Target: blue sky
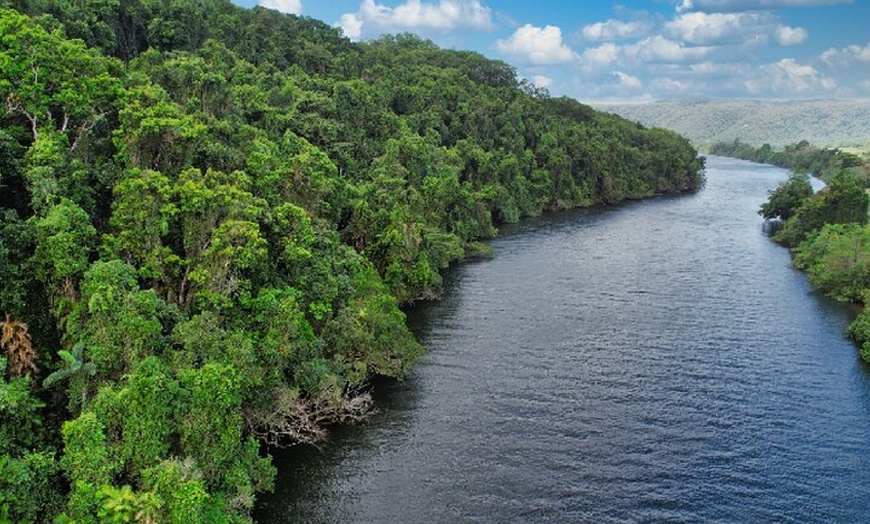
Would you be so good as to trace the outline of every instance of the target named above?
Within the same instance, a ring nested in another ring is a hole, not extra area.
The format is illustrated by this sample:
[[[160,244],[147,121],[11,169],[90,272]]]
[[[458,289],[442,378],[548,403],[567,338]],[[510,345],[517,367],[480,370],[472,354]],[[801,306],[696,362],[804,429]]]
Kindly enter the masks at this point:
[[[870,98],[870,0],[628,0],[617,3],[603,1],[451,0],[233,0],[238,5],[250,7],[258,4],[288,13],[310,16],[340,28],[353,40],[367,40],[386,33],[412,32],[431,39],[444,48],[469,49],[513,65],[519,74],[556,95],[567,95],[585,102],[629,101],[638,102],[677,97],[777,99],[814,98]]]

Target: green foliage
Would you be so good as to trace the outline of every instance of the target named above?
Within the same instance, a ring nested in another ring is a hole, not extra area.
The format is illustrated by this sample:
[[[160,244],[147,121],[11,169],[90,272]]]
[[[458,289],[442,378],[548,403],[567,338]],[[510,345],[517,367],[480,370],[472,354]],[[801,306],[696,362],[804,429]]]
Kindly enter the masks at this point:
[[[58,31],[49,33],[31,19],[14,11],[0,9],[0,34],[4,35],[0,47],[0,95],[6,102],[7,110],[24,117],[29,124],[33,140],[37,139],[42,128],[57,129],[70,137],[70,147],[74,149],[83,136],[107,113],[120,89],[120,81],[112,74],[119,68],[117,63],[84,46],[81,41],[68,40]]]
[[[90,486],[98,486],[110,483],[118,465],[111,461],[106,443],[106,438],[104,425],[93,412],[84,412],[77,418],[63,423],[63,430],[64,454],[61,460],[61,465],[74,488],[79,484]]]
[[[30,377],[26,375],[13,377],[7,380],[7,358],[0,356],[0,457],[4,454],[14,454],[20,451],[35,448],[41,441],[41,434],[43,430],[41,411],[45,405],[42,401],[32,395]]]
[[[52,518],[60,510],[60,490],[66,507],[56,522],[248,522],[257,494],[271,487],[275,471],[255,437],[277,444],[318,443],[327,437],[327,425],[361,420],[373,407],[367,387],[374,374],[403,378],[422,353],[398,306],[439,295],[444,268],[481,248],[499,224],[552,210],[696,189],[703,183],[703,164],[687,141],[668,131],[644,128],[568,99],[555,99],[517,79],[513,68],[474,53],[445,50],[409,34],[355,45],[324,23],[264,9],[240,9],[227,0],[8,0],[0,14],[0,93],[9,108],[0,118],[0,273],[4,286],[0,307],[35,326],[34,344],[58,350],[41,352],[42,388],[18,378],[3,383],[0,407],[0,452],[14,493],[33,492],[18,502],[0,501],[0,518],[30,519],[43,500]],[[64,448],[57,462],[69,482],[45,483],[61,440]]]
[[[124,104],[119,112],[120,126],[114,132],[114,140],[120,156],[131,168],[150,169],[168,173],[177,172],[190,166],[195,147],[207,128],[172,101],[162,87],[147,83],[129,88],[124,97]]]
[[[66,337],[84,344],[87,357],[95,364],[98,374],[103,378],[118,378],[125,372],[132,370],[136,363],[159,350],[164,340],[162,318],[166,306],[152,290],[139,290],[134,268],[117,259],[106,262],[96,262],[90,266],[81,283],[81,297],[65,320]]]
[[[171,221],[178,211],[173,201],[174,197],[170,179],[159,172],[135,169],[130,171],[115,185],[112,214],[110,224],[117,233],[103,241],[111,248],[112,254],[139,268],[142,276],[157,280],[163,275],[165,260],[172,253],[163,244],[163,240],[169,232]]]
[[[39,274],[43,281],[57,285],[68,282],[81,276],[87,268],[91,251],[96,237],[96,230],[91,223],[91,217],[80,207],[70,200],[65,199],[48,210],[45,216],[34,220],[36,239],[36,249],[33,258],[39,270]]]
[[[794,249],[794,264],[796,268],[807,271],[811,283],[824,293],[838,300],[856,302],[862,300],[862,291],[870,286],[870,228],[856,223],[841,224],[829,223]]]
[[[126,383],[119,393],[118,399],[121,405],[123,440],[121,454],[129,462],[133,471],[141,472],[158,463],[170,453],[172,435],[176,428],[181,396],[181,390],[178,382],[172,376],[168,367],[160,358],[151,356],[141,361],[133,373],[128,376]]]
[[[10,312],[13,316],[19,317],[26,310],[25,296],[29,281],[33,278],[26,269],[25,262],[27,256],[25,248],[30,229],[26,223],[22,222],[14,211],[7,210],[0,213],[0,279],[3,283],[3,293],[0,293],[0,311]]]
[[[97,369],[95,363],[85,360],[84,353],[85,345],[79,341],[70,351],[62,350],[57,352],[62,361],[62,367],[48,375],[43,382],[43,387],[48,388],[61,381],[69,381],[68,393],[70,411],[75,412],[81,410],[87,402],[91,379],[96,373]]]
[[[364,364],[370,372],[386,376],[403,377],[421,354],[421,348],[411,334],[397,338],[396,333],[402,333],[401,327],[405,321],[404,315],[396,306],[395,299],[386,293],[372,268],[357,274],[358,287],[362,292],[343,308],[338,316],[326,326],[324,337],[342,364],[351,368],[358,363]]]
[[[154,466],[144,471],[145,484],[163,503],[158,512],[158,522],[164,522],[170,524],[205,524],[209,522],[209,505],[213,497],[209,495],[200,473],[190,462],[180,462],[176,460],[165,460]]]
[[[793,174],[787,182],[783,182],[774,190],[770,192],[768,201],[762,204],[759,214],[767,219],[779,218],[783,220],[789,219],[803,203],[807,199],[813,195],[813,190],[807,175]]]
[[[52,450],[35,452],[25,451],[18,457],[0,453],[0,522],[14,522],[20,524],[26,524],[40,522],[49,522],[51,517],[59,511],[61,500],[61,487],[57,479],[59,467]]]
[[[840,170],[829,182],[827,186],[814,195],[806,175],[794,175],[770,194],[768,202],[762,205],[759,213],[766,218],[781,217],[785,222],[784,226],[774,234],[774,239],[792,247],[794,267],[807,272],[809,280],[816,288],[836,300],[866,304],[870,296],[870,226],[867,227],[869,198],[862,179],[846,170]],[[870,315],[865,310],[859,313],[847,330],[859,346],[861,358],[870,363]],[[805,141],[788,147],[780,160],[795,162],[812,147]],[[775,156],[768,145],[757,152]],[[818,159],[820,153],[814,152],[809,157]],[[773,161],[767,156],[762,161]],[[744,153],[752,154],[751,148]],[[735,141],[735,147],[741,145]]]
[[[134,522],[141,523],[155,523],[161,502],[153,493],[145,492],[137,494],[127,484],[118,488],[111,486],[102,486],[98,492],[101,502],[98,514],[103,524],[121,524]]]
[[[784,227],[774,235],[774,239],[789,246],[796,246],[807,237],[810,233],[819,229],[826,224],[847,224],[852,223],[863,224],[867,222],[868,202],[870,202],[861,182],[845,173],[841,172],[831,181],[830,185],[821,190],[811,198],[805,199],[792,216],[785,223]]]
[[[835,177],[843,170],[849,171],[853,175],[866,172],[866,168],[856,170],[866,164],[861,158],[853,154],[834,148],[819,148],[804,140],[794,144],[787,145],[780,151],[774,151],[768,143],[757,148],[736,139],[732,142],[720,142],[711,146],[709,153],[713,154],[772,164],[792,170],[799,174],[810,173],[830,184]],[[870,178],[861,175],[862,184],[866,187],[870,187]]]
[[[243,422],[240,410],[242,401],[241,378],[234,368],[229,366],[210,363],[199,369],[189,369],[182,374],[181,379],[190,397],[186,402],[186,414],[181,417],[180,425],[182,446],[186,453],[194,459],[207,484],[213,487],[220,486],[223,475],[237,460],[242,441]]]
[[[864,309],[857,315],[855,320],[849,325],[848,330],[849,335],[855,340],[859,347],[859,354],[864,361],[870,363],[870,311]],[[867,304],[870,298],[870,294],[865,288],[862,298],[862,303]]]

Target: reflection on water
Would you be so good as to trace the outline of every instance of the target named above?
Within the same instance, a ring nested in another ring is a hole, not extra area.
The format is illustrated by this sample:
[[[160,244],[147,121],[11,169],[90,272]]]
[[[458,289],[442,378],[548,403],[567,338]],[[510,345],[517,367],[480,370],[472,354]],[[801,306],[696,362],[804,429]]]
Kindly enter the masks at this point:
[[[726,159],[709,158],[707,188],[697,194],[547,216],[502,230],[493,259],[463,264],[449,272],[444,300],[415,307],[408,319],[430,352],[407,381],[376,383],[379,413],[360,426],[335,429],[332,441],[321,450],[296,448],[277,457],[279,476],[276,493],[262,501],[257,520],[270,523],[639,522],[870,522],[870,378],[843,332],[851,314],[848,309],[813,294],[802,275],[791,269],[788,252],[766,239],[756,211],[769,190],[788,177],[784,170]]]

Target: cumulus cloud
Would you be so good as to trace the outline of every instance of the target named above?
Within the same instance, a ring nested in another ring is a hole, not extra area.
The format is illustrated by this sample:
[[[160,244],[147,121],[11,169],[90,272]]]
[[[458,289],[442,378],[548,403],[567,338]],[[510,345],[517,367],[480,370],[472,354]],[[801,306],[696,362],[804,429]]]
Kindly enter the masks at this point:
[[[841,4],[851,4],[855,0],[679,0],[676,5],[676,11],[680,13],[697,10],[697,11],[714,12],[729,12],[745,10],[757,10],[783,8],[798,7],[823,6]]]
[[[628,55],[633,56],[643,62],[683,62],[700,60],[712,52],[714,48],[707,46],[687,46],[681,43],[666,38],[660,35],[656,35],[645,39],[635,44],[625,47],[625,51]]]
[[[679,13],[689,11],[694,9],[694,2],[691,0],[680,0],[677,4],[675,9]]]
[[[762,74],[760,78],[747,81],[746,88],[750,93],[759,94],[768,93],[778,95],[799,95],[811,93],[829,92],[837,88],[837,82],[833,78],[822,75],[812,65],[802,64],[791,58],[784,58],[775,63],[765,65],[760,68]]]
[[[851,45],[841,49],[831,48],[824,52],[820,57],[823,62],[830,66],[834,66],[849,67],[861,63],[863,67],[867,67],[862,64],[870,63],[870,44],[863,47],[856,45]]]
[[[670,78],[658,78],[653,81],[651,86],[656,92],[670,96],[682,94],[686,92],[689,88],[689,86],[686,82]]]
[[[276,10],[283,13],[299,15],[303,13],[302,0],[259,0],[259,5],[263,7]]]
[[[495,46],[497,50],[522,61],[537,65],[549,65],[570,62],[577,58],[576,54],[564,43],[560,28],[555,26],[536,27],[530,24],[526,24],[516,30],[512,36],[505,40],[501,39],[496,42]]]
[[[580,35],[586,40],[593,41],[608,41],[642,37],[648,35],[651,28],[651,24],[644,22],[635,21],[631,22],[626,22],[610,19],[609,20],[584,26],[580,31]]]
[[[351,40],[359,40],[362,34],[363,22],[359,15],[353,13],[350,13],[342,15],[337,25],[341,28],[344,35]]]
[[[775,33],[776,39],[779,44],[783,46],[790,46],[802,44],[807,39],[808,35],[806,30],[800,27],[796,28],[781,25],[776,28]]]
[[[730,62],[726,63],[709,61],[705,61],[689,65],[688,70],[693,77],[709,79],[714,78],[738,78],[747,76],[750,72],[747,64],[743,63]]]
[[[583,53],[582,57],[585,64],[593,66],[606,66],[614,62],[619,58],[620,52],[620,48],[616,45],[612,43],[605,43],[600,46],[586,49]]]
[[[370,26],[382,31],[427,30],[444,32],[459,29],[490,30],[494,27],[491,10],[478,0],[440,0],[436,3],[425,2],[421,0],[409,0],[395,7],[390,7],[371,0],[363,0],[357,13],[346,13],[341,17],[339,24],[346,35],[352,38],[360,38],[366,27]]]
[[[639,89],[643,87],[643,83],[638,77],[625,73],[621,71],[616,71],[612,73],[617,77],[620,87],[624,88],[633,89]]]
[[[718,13],[690,12],[679,15],[665,24],[665,30],[672,36],[684,42],[692,44],[701,44],[739,42],[744,42],[762,37],[766,39],[766,35],[774,30],[774,18],[768,13],[759,12],[745,13]]]

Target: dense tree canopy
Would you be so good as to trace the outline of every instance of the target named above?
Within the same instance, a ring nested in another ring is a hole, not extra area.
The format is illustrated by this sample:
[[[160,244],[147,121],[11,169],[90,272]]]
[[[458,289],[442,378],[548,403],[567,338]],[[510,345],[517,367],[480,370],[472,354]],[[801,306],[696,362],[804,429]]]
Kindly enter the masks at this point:
[[[863,159],[857,155],[834,148],[820,148],[811,144],[805,140],[786,146],[780,150],[775,150],[768,144],[756,147],[736,139],[731,142],[722,142],[714,144],[709,148],[711,154],[743,159],[787,168],[798,174],[811,174],[830,184],[834,177],[844,170],[861,179],[865,187],[870,187],[870,161]]]
[[[310,443],[325,438],[327,424],[360,419],[372,406],[367,384],[374,374],[402,378],[422,353],[399,306],[438,295],[443,267],[481,249],[480,241],[496,234],[498,224],[547,211],[697,189],[703,182],[703,162],[682,137],[596,112],[574,100],[558,98],[517,79],[513,68],[474,53],[443,50],[410,34],[355,45],[321,22],[264,9],[238,9],[228,0],[130,0],[36,1],[0,0],[0,279],[4,289],[0,297],[0,522],[248,522],[257,493],[270,487],[275,472],[259,445]]]

